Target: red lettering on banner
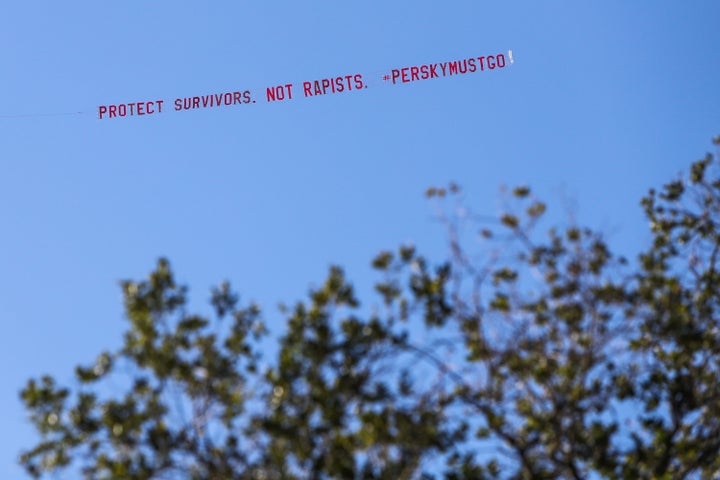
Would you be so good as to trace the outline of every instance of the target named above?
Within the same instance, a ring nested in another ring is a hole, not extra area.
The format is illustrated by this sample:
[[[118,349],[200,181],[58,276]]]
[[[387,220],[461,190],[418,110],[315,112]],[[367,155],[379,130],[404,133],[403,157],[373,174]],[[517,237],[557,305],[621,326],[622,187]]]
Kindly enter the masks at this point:
[[[383,80],[390,81],[393,85],[449,76],[460,75],[488,70],[501,69],[506,67],[506,57],[502,52],[494,55],[489,55],[442,62],[394,68],[387,74],[383,74]],[[212,107],[241,105],[255,102],[252,98],[249,90],[234,91],[188,97],[175,98],[173,102],[174,110],[178,111]],[[355,74],[310,80],[302,82],[303,93],[304,97],[332,94],[367,88],[361,74]],[[151,115],[162,112],[163,100],[133,102],[98,106],[98,119]],[[266,101],[272,102],[292,99],[292,83],[266,88]],[[512,63],[512,51],[508,51],[511,65]]]
[[[270,87],[266,89],[266,96],[268,102],[273,101],[286,99],[285,98],[286,89],[288,98],[288,99],[292,99],[292,93],[291,89],[294,84],[287,84],[283,86],[282,85],[275,87]]]
[[[415,66],[414,66],[410,68],[411,76],[411,81],[414,81],[419,79],[418,74],[419,68]]]
[[[468,67],[470,72],[473,73],[475,72],[477,68],[475,63],[475,59],[474,58],[470,58],[467,62],[468,62]]]
[[[247,103],[251,103],[250,92],[247,91],[242,92],[239,91],[210,95],[181,98],[174,99],[175,111],[212,106],[231,105]],[[150,115],[163,112],[162,107],[165,100],[155,100],[157,101],[136,102],[114,105],[103,105],[98,107],[98,111],[99,119],[132,116],[139,116]]]
[[[194,97],[176,98],[174,101],[174,111],[189,110],[197,108],[202,108],[226,106],[232,106],[238,104],[246,104],[251,102],[250,91],[247,90],[242,92],[238,91],[206,95],[199,97]],[[161,112],[161,101],[158,101],[159,107]]]
[[[477,72],[479,67],[480,71],[484,71],[486,67],[490,70],[497,68],[504,68],[506,64],[504,53],[503,54],[491,55],[439,63],[427,64],[396,69],[391,69],[391,75],[386,75],[386,80],[391,80],[392,84],[413,82],[415,81]]]
[[[331,93],[340,93],[347,90],[360,89],[364,88],[364,83],[361,74],[341,76],[331,78],[327,78],[303,82],[303,96],[308,97]]]
[[[125,104],[111,105],[102,105],[98,107],[98,119],[131,116],[139,115],[137,116],[148,115],[158,113],[162,113],[162,108],[163,100],[156,100],[158,101],[138,102],[134,102]]]

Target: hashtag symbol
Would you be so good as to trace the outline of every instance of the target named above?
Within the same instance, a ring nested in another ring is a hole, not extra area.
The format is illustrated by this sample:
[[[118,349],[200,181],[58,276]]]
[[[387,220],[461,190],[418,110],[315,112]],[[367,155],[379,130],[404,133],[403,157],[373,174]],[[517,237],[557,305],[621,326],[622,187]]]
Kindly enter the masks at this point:
[[[387,74],[383,76],[383,80],[385,81],[389,81],[391,79],[390,75],[387,75]]]

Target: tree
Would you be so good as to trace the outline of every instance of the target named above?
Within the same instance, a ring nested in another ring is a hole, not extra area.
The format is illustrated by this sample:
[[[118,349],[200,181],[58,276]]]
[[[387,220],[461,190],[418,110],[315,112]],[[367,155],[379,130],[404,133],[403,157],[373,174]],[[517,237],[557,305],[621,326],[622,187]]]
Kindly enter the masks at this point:
[[[275,359],[263,369],[260,354],[267,332],[257,305],[239,306],[239,298],[225,282],[212,291],[213,319],[186,311],[187,287],[177,284],[168,261],[161,259],[147,280],[122,282],[128,328],[119,351],[102,353],[92,365],[77,367],[75,388],[61,387],[49,376],[29,381],[21,395],[42,441],[21,455],[21,463],[33,477],[65,469],[78,469],[92,479],[291,479],[409,479],[413,478],[480,479],[659,479],[716,478],[720,471],[720,174],[717,155],[709,155],[691,165],[688,178],[675,179],[641,200],[654,240],[633,263],[614,254],[598,232],[572,224],[549,229],[547,237],[536,233],[546,208],[525,186],[512,190],[515,206],[493,221],[464,210],[461,215],[439,213],[449,232],[450,257],[435,265],[409,245],[380,253],[372,262],[379,273],[377,309],[363,308],[340,267],[332,267],[323,286],[310,292],[308,300],[280,310],[288,322]],[[429,188],[427,195],[441,200],[454,195],[462,205],[460,188]],[[105,380],[125,373],[126,390],[107,389]]]

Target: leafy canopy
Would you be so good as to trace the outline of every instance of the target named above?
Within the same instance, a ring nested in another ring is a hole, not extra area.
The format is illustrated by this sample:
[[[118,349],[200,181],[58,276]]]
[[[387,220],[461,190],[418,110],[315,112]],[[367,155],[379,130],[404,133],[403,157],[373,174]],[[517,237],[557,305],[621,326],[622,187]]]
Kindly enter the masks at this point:
[[[332,267],[324,283],[305,300],[280,310],[287,324],[271,361],[260,356],[268,334],[258,306],[242,306],[227,282],[211,291],[212,318],[187,311],[187,287],[177,284],[168,261],[161,259],[146,280],[122,282],[128,328],[121,348],[76,369],[76,385],[64,388],[49,376],[30,380],[20,394],[41,441],[21,455],[21,463],[33,477],[64,470],[93,479],[498,479],[655,479],[716,478],[720,470],[720,174],[717,155],[710,154],[691,165],[689,174],[652,191],[641,201],[653,239],[635,263],[615,255],[599,233],[573,224],[536,233],[547,207],[525,185],[512,190],[513,206],[493,220],[462,210],[460,215],[439,212],[449,234],[450,254],[446,260],[434,264],[410,246],[380,253],[372,262],[379,275],[375,309],[363,309],[342,269]],[[453,185],[426,191],[443,206],[455,198],[462,206],[462,191]],[[110,377],[124,378],[125,389],[107,387]]]

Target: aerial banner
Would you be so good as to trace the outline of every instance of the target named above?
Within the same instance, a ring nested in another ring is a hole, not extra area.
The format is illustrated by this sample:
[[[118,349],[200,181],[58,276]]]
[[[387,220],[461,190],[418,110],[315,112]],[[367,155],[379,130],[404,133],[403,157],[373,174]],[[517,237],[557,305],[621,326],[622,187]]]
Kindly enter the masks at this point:
[[[249,105],[290,102],[319,96],[349,94],[370,88],[385,86],[393,86],[448,77],[471,75],[502,71],[514,63],[513,50],[499,53],[490,53],[479,56],[467,56],[463,58],[423,64],[398,66],[384,71],[369,73],[351,72],[325,78],[309,78],[294,82],[288,82],[257,88],[234,88],[230,90],[196,95],[171,98],[148,98],[116,103],[108,103],[97,106],[96,115],[99,120],[114,120],[136,117],[156,116],[202,109],[231,108],[247,109]],[[73,111],[63,113],[53,112],[31,113],[0,113],[0,118],[42,117],[80,115],[89,115],[87,111]]]
[[[97,109],[97,116],[99,120],[117,119],[138,116],[153,116],[200,109],[227,108],[248,108],[242,106],[260,103],[287,102],[311,97],[340,94],[346,94],[366,89],[370,86],[394,86],[403,84],[440,78],[476,74],[504,69],[514,63],[512,49],[507,52],[468,57],[440,62],[396,67],[383,72],[369,75],[355,72],[324,78],[303,79],[299,82],[291,82],[268,86],[260,89],[240,88],[207,94],[166,99],[151,98],[122,103],[99,105]]]

